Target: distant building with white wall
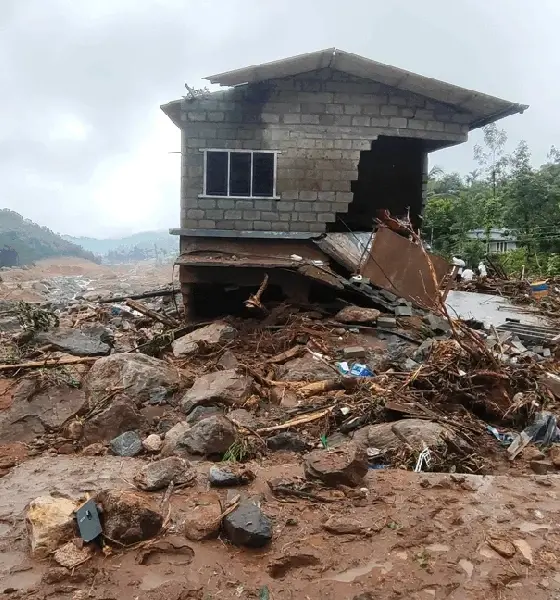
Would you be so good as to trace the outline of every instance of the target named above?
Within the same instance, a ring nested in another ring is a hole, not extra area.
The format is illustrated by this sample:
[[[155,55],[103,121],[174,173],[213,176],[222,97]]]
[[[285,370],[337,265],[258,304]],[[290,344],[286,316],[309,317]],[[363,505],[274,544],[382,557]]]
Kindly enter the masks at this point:
[[[491,254],[504,253],[517,249],[517,240],[516,235],[506,228],[492,228],[488,230],[484,229],[475,229],[468,232],[466,236],[470,239],[478,239],[485,243],[487,247],[487,252]]]

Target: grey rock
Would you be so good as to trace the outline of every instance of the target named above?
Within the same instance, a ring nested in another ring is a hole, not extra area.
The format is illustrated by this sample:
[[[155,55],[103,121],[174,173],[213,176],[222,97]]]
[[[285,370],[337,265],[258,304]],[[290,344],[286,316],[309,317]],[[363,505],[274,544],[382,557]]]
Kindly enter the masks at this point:
[[[223,416],[212,416],[200,421],[187,430],[177,444],[176,451],[184,452],[191,454],[209,456],[222,456],[230,447],[234,442],[236,438],[236,430],[233,424]]]
[[[2,332],[11,333],[20,331],[21,327],[20,323],[17,317],[11,315],[8,315],[0,317],[0,331]]]
[[[161,452],[161,456],[170,456],[176,453],[178,443],[186,432],[190,429],[191,425],[188,422],[185,421],[178,423],[166,432]]]
[[[423,318],[423,322],[437,335],[441,335],[446,333],[450,331],[451,327],[448,321],[443,317],[429,313]]]
[[[259,507],[251,501],[248,500],[241,503],[240,506],[224,518],[223,523],[223,530],[234,545],[258,548],[265,546],[272,540],[272,521],[265,515],[264,515]]]
[[[383,298],[390,302],[395,303],[397,302],[398,298],[396,295],[386,290],[382,289],[381,288],[378,292]]]
[[[149,463],[144,466],[138,471],[134,477],[134,482],[137,487],[144,491],[155,491],[167,488],[172,481],[177,485],[183,485],[187,483],[194,483],[196,479],[196,473],[187,461],[179,457],[172,456],[160,460]]]
[[[253,385],[253,378],[238,373],[233,369],[231,370],[219,371],[202,376],[197,379],[191,389],[186,392],[181,402],[182,409],[187,414],[191,412],[197,405],[220,404],[232,405],[244,403],[249,397],[251,393]]]
[[[256,424],[256,419],[252,413],[244,409],[236,409],[229,412],[227,416],[231,419],[243,426],[254,428]]]
[[[307,354],[299,358],[294,359],[288,362],[279,369],[279,379],[283,381],[318,381],[332,378],[334,372],[330,367],[316,360],[311,355]]]
[[[66,352],[78,356],[90,356],[107,355],[110,351],[110,346],[102,340],[97,331],[90,331],[71,328],[60,328],[46,332],[42,332],[36,335],[36,340],[44,344],[50,344],[60,351]]]
[[[377,326],[380,328],[389,329],[393,329],[397,327],[397,323],[395,318],[391,317],[383,316],[384,317],[379,317],[377,321]]]
[[[234,369],[239,366],[239,362],[234,353],[230,350],[226,350],[222,355],[216,364],[224,369]]]
[[[110,290],[106,290],[100,289],[101,290],[90,291],[84,292],[81,296],[85,301],[90,302],[94,302],[101,299],[106,299],[110,298],[114,295]]]
[[[199,344],[203,344],[207,348],[213,348],[234,339],[237,335],[237,330],[226,323],[216,322],[196,330],[174,341],[172,345],[173,353],[176,357],[188,356],[197,351]]]
[[[84,425],[84,430],[83,435],[85,443],[90,444],[96,442],[111,440],[126,431],[138,430],[143,428],[145,424],[144,420],[138,411],[135,409],[134,404],[130,398],[123,395],[119,395],[104,409],[87,419]]]
[[[129,457],[135,456],[141,452],[143,448],[141,439],[136,431],[127,431],[110,441],[110,447],[113,453],[120,456]]]
[[[186,416],[186,422],[192,425],[205,418],[215,415],[223,414],[223,410],[218,406],[213,405],[207,406],[201,405],[196,407]]]
[[[247,484],[251,482],[255,477],[253,472],[242,466],[224,463],[219,465],[214,465],[209,468],[208,479],[211,485],[218,487],[226,487]]]
[[[273,451],[284,451],[303,452],[309,450],[309,444],[302,437],[295,433],[287,431],[288,432],[281,432],[268,438],[266,443],[268,448]]]
[[[437,340],[432,339],[428,339],[423,341],[421,345],[415,350],[411,357],[416,363],[421,363],[427,359],[431,352]]]
[[[100,401],[106,397],[108,389],[120,388],[124,387],[128,395],[138,403],[148,402],[154,397],[160,399],[163,388],[165,390],[167,403],[172,401],[173,394],[185,387],[185,382],[177,369],[165,361],[139,353],[119,353],[98,359],[88,373],[84,381],[84,387],[90,408],[95,407]]]
[[[407,358],[402,364],[401,368],[405,371],[413,371],[419,367],[420,366],[417,362],[410,358]]]
[[[412,315],[412,307],[405,305],[399,305],[395,307],[395,315],[398,317],[411,317]]]

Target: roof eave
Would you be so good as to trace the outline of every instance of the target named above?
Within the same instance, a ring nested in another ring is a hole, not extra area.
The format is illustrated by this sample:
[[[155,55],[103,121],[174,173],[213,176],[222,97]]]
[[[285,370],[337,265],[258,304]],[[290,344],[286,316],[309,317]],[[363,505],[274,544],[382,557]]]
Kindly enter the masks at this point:
[[[510,106],[491,115],[482,117],[469,124],[469,130],[485,127],[485,126],[508,116],[511,116],[515,114],[523,114],[523,112],[529,108],[529,105],[519,104],[511,104]]]

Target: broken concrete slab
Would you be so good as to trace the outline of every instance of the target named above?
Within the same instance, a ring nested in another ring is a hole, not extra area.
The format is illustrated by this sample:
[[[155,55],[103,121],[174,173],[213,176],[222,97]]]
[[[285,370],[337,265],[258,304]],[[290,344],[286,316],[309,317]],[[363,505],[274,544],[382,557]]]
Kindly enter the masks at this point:
[[[213,349],[234,339],[237,335],[237,330],[231,326],[225,323],[216,322],[196,330],[176,340],[172,343],[173,353],[177,358],[185,357],[197,352],[200,345],[207,349]]]
[[[350,324],[373,324],[377,322],[378,318],[381,314],[379,310],[371,308],[367,308],[355,306],[347,306],[337,313],[334,318],[341,323]]]
[[[69,353],[76,356],[100,356],[109,354],[111,347],[106,341],[102,341],[102,338],[109,335],[109,331],[102,328],[85,328],[82,330],[74,328],[60,328],[38,333],[34,338],[39,342],[43,344],[49,344],[58,350]]]
[[[84,387],[89,406],[93,408],[107,396],[107,390],[114,389],[123,389],[129,397],[133,398],[136,404],[148,403],[153,399],[159,402],[162,394],[167,402],[172,402],[174,394],[184,388],[187,383],[176,368],[164,361],[141,353],[120,353],[98,359],[93,365],[84,380]]]
[[[183,411],[188,414],[196,407],[201,405],[216,404],[216,403],[230,405],[243,404],[249,397],[251,393],[253,385],[253,379],[232,369],[231,370],[219,371],[207,374],[197,378],[191,389],[186,392],[181,401],[181,406]]]
[[[311,479],[318,479],[329,486],[335,487],[341,484],[355,487],[361,484],[368,470],[368,460],[366,451],[364,446],[353,441],[330,450],[324,449],[314,451],[304,456],[304,471],[306,476]]]

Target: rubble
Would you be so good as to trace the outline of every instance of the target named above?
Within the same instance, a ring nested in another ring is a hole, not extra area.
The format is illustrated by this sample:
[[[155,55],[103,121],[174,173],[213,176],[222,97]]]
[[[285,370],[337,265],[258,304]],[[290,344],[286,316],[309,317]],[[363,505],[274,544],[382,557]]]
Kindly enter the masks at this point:
[[[167,488],[172,481],[175,486],[181,486],[187,484],[193,484],[196,478],[196,474],[191,468],[190,464],[185,460],[179,457],[173,456],[149,463],[142,467],[134,477],[134,484],[140,489],[144,491],[155,491]]]
[[[327,485],[333,487],[341,484],[353,487],[360,485],[368,470],[368,461],[365,447],[354,442],[350,442],[331,450],[316,450],[304,456],[304,470],[307,477],[311,479],[319,479]]]
[[[30,503],[26,513],[26,519],[31,545],[31,552],[35,557],[44,558],[56,550],[62,544],[70,540],[74,535],[74,512],[77,507],[76,503],[66,498],[45,496],[37,498]]]
[[[108,541],[126,546],[151,538],[158,534],[163,524],[163,516],[155,510],[150,499],[135,492],[123,490],[119,491],[108,490],[98,493],[96,500],[103,508],[103,535]]]
[[[192,387],[186,392],[181,401],[181,405],[184,412],[188,415],[196,406],[219,403],[229,405],[241,404],[246,401],[251,393],[253,382],[252,378],[241,374],[232,369],[207,374],[197,378]]]
[[[243,500],[236,509],[224,517],[223,522],[223,528],[226,535],[233,544],[239,546],[245,546],[253,548],[259,548],[268,544],[272,538],[272,522],[252,500]]]

